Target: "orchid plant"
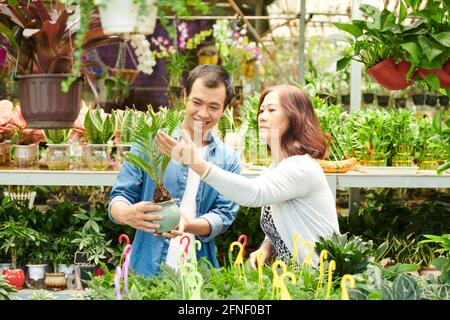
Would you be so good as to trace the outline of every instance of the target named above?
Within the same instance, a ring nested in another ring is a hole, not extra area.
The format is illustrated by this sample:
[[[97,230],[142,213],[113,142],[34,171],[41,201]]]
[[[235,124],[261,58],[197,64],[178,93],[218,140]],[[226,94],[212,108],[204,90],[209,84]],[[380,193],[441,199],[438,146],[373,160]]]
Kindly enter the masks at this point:
[[[232,26],[228,20],[218,20],[213,27],[213,33],[216,45],[217,46],[222,65],[232,77],[234,81],[239,80],[241,73],[241,66],[243,62],[254,60],[258,64],[262,64],[262,55],[259,48],[255,42],[251,42],[247,36],[247,30],[246,26],[241,28]]]
[[[194,49],[203,41],[212,34],[212,30],[205,30],[196,34],[191,38],[189,37],[188,28],[186,22],[181,22],[177,25],[176,38],[176,46],[171,38],[175,38],[175,34],[169,36],[168,38],[160,36],[152,39],[152,43],[157,47],[157,51],[155,51],[154,56],[159,59],[165,59],[167,62],[166,67],[170,76],[169,84],[172,86],[180,86],[182,81],[183,73],[192,65],[192,61],[189,60],[190,57],[189,52]]]

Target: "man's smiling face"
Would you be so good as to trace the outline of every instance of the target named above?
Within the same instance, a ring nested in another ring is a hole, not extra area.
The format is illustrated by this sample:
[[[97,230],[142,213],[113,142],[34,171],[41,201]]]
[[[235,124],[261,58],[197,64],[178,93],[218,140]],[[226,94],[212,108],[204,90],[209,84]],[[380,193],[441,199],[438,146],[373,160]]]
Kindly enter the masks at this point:
[[[205,138],[205,134],[212,128],[214,127],[224,113],[225,106],[224,105],[226,94],[226,88],[222,83],[216,88],[209,88],[204,85],[202,78],[197,78],[193,84],[190,94],[187,98],[186,111],[186,115],[182,125],[183,129],[187,129],[192,137],[193,137],[201,132],[202,137]]]

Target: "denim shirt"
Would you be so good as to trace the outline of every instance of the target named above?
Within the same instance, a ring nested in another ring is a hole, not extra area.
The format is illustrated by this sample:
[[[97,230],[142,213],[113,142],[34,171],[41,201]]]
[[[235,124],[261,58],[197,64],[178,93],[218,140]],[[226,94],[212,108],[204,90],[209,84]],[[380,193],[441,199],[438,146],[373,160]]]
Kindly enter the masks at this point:
[[[201,250],[196,250],[197,259],[204,257],[211,262],[213,266],[217,268],[218,264],[214,239],[227,230],[234,220],[239,207],[236,203],[225,198],[214,189],[201,180],[198,189],[196,198],[197,216],[206,219],[211,227],[211,234],[204,236],[195,236],[202,243]],[[155,188],[155,183],[148,174],[129,162],[125,162],[116,179],[110,195],[110,200],[108,210],[109,217],[114,222],[111,216],[111,206],[115,201],[122,200],[131,205],[141,201],[151,201]],[[134,271],[147,277],[157,275],[160,270],[160,264],[166,260],[170,239],[157,236],[137,229],[132,245],[131,265]],[[225,170],[240,174],[240,161],[237,153],[215,137],[211,135],[206,153],[206,160],[211,162]],[[175,197],[179,206],[185,190],[189,168],[175,161],[171,160],[166,170],[164,178],[164,185],[169,191],[174,199]],[[138,145],[133,145],[130,152],[136,153]],[[179,138],[179,131],[175,131],[174,137]]]

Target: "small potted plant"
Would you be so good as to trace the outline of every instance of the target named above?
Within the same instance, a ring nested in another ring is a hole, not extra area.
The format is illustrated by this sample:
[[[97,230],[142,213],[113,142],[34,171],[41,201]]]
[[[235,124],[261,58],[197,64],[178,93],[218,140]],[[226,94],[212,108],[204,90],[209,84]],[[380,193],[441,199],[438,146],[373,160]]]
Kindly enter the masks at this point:
[[[43,242],[47,242],[46,237],[42,238],[38,247],[30,248],[28,258],[28,264],[26,265],[28,269],[28,275],[27,286],[36,289],[40,289],[44,288],[44,281],[46,270],[48,266],[46,262],[49,257],[47,255],[45,250],[42,246]],[[34,246],[37,243],[33,243]]]
[[[79,23],[72,23],[72,18],[75,13],[74,8],[70,8],[60,3],[53,4],[42,0],[29,1],[21,0],[4,2],[0,5],[0,23],[2,27],[2,33],[9,41],[3,41],[0,45],[7,50],[9,63],[15,68],[14,73],[18,82],[21,105],[24,117],[27,121],[30,128],[68,128],[72,127],[81,107],[82,80],[81,73],[85,76],[91,88],[95,88],[95,84],[90,80],[86,67],[95,63],[82,58],[82,51],[120,42],[120,38],[104,36],[97,20],[91,19],[90,14],[93,5],[80,15]],[[79,25],[83,27],[78,29]]]
[[[84,125],[89,143],[87,147],[87,152],[86,159],[88,167],[92,170],[104,170],[108,168],[110,164],[110,155],[108,142],[113,138],[116,126],[116,119],[114,113],[110,114],[101,113],[97,110],[89,108],[84,119]]]
[[[47,166],[52,170],[67,170],[70,166],[70,146],[68,143],[68,141],[72,131],[71,129],[44,129],[44,135],[47,142],[48,149],[47,154]]]
[[[392,127],[392,132],[397,133],[392,138],[393,147],[395,151],[392,162],[394,166],[401,167],[410,167],[414,165],[414,156],[413,149],[417,142],[418,130],[412,115],[408,110],[403,110],[399,112],[391,112]]]
[[[40,237],[37,231],[29,227],[27,222],[23,217],[14,219],[13,217],[9,217],[9,220],[3,222],[0,226],[0,244],[1,242],[0,250],[3,250],[5,254],[10,253],[11,259],[12,269],[3,269],[2,273],[4,277],[10,284],[14,285],[17,289],[21,289],[25,282],[25,272],[21,269],[16,269],[18,256],[24,254],[24,248],[29,247],[29,243],[34,241]],[[5,198],[2,203],[2,208],[5,208],[14,204],[9,198]]]
[[[407,103],[407,99],[406,90],[400,90],[396,95],[394,98],[394,106],[399,109],[404,108],[406,108]]]
[[[72,243],[76,244],[78,248],[74,258],[75,268],[79,270],[79,274],[80,280],[89,280],[91,275],[93,275],[96,267],[100,261],[106,259],[113,254],[114,250],[111,246],[111,240],[106,241],[105,234],[94,230],[90,231],[86,230],[75,231],[75,239],[72,240]],[[82,283],[83,287],[85,285],[83,281]]]
[[[163,185],[165,172],[170,160],[170,158],[160,153],[155,143],[153,142],[156,135],[159,130],[164,130],[168,135],[172,135],[174,131],[180,124],[183,118],[184,112],[179,104],[178,108],[170,109],[162,107],[156,114],[151,108],[149,111],[151,118],[150,123],[141,118],[138,119],[132,133],[135,139],[136,149],[126,154],[125,159],[129,162],[147,173],[157,185],[153,195],[153,202],[164,207],[160,213],[164,216],[164,220],[159,221],[160,227],[157,231],[159,233],[170,231],[178,225],[181,214],[180,210],[176,203],[176,199],[172,199],[170,192]]]
[[[4,131],[10,138],[13,145],[14,162],[17,167],[28,167],[33,166],[36,162],[38,154],[38,145],[37,143],[43,139],[42,130],[31,129],[27,128],[27,124],[22,115],[20,107],[17,106],[12,108],[8,122],[4,127]]]

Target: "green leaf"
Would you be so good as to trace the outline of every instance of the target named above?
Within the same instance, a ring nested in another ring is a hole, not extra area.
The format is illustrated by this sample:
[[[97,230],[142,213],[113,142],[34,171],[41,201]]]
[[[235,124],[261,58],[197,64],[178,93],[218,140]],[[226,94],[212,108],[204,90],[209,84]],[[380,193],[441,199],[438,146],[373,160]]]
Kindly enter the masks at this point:
[[[438,90],[440,87],[440,81],[438,77],[434,74],[428,74],[427,76],[426,74],[425,80],[433,89]]]
[[[418,43],[414,42],[408,42],[400,45],[408,54],[409,59],[412,63],[417,64],[419,64],[422,58],[422,52],[421,48]]]
[[[417,283],[413,277],[406,274],[401,274],[394,280],[393,284],[393,288],[396,300],[417,300],[420,295],[420,289]]]
[[[421,46],[423,54],[427,59],[430,62],[445,51],[446,49],[445,47],[438,43],[429,39],[423,35],[419,35],[418,40],[420,46]]]
[[[353,35],[356,38],[361,37],[359,36],[363,35],[363,31],[360,28],[353,24],[345,23],[333,23],[333,25],[339,29],[349,33]]]
[[[100,229],[98,224],[93,220],[89,221],[91,222],[90,224],[92,229],[93,229],[98,233],[100,233]]]
[[[447,170],[450,169],[450,161],[447,161],[447,162],[438,167],[437,172],[440,175]]]
[[[75,213],[77,214],[73,214],[74,216],[82,220],[89,220],[89,217],[87,215],[79,213]]]
[[[449,48],[450,48],[450,31],[446,31],[448,32],[444,32],[437,34],[432,34],[432,36],[436,41],[445,46]]]
[[[407,9],[404,1],[402,0],[400,1],[399,18],[399,23],[400,23],[405,20],[405,19],[407,15]]]
[[[351,58],[349,57],[343,57],[337,61],[336,67],[336,71],[340,71],[346,68],[349,63],[351,60]]]

